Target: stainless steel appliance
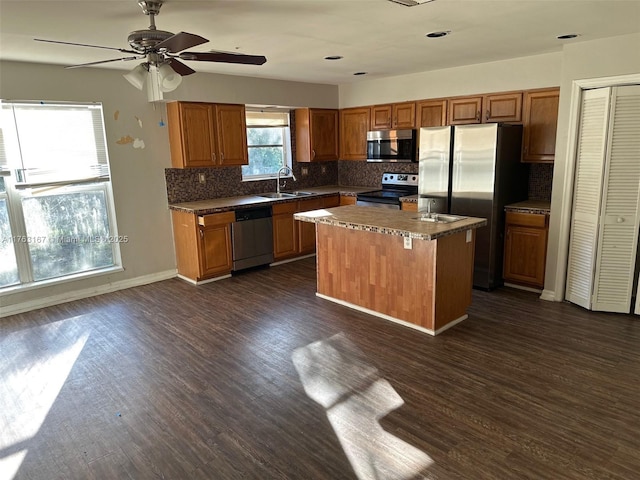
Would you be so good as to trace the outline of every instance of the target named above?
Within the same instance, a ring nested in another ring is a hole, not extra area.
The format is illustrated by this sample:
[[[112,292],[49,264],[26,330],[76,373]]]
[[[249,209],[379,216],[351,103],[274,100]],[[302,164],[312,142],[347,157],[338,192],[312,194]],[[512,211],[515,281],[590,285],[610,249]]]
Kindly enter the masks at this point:
[[[400,209],[400,198],[405,196],[416,195],[418,192],[418,176],[416,173],[408,174],[402,173],[384,172],[381,183],[382,189],[358,194],[356,204],[362,206],[371,206],[395,209]]]
[[[236,271],[273,262],[273,231],[271,206],[236,210],[236,221],[231,224],[232,248],[233,270]]]
[[[367,162],[409,162],[416,161],[417,131],[414,129],[405,129],[403,130],[380,130],[367,132]]]
[[[487,124],[422,128],[420,132],[419,167],[419,194],[418,207],[420,211],[426,211],[429,202],[432,212],[487,218],[488,226],[476,230],[476,241],[474,267],[474,287],[489,290],[502,285],[502,268],[503,262],[505,205],[528,199],[528,165],[521,163],[522,125]]]

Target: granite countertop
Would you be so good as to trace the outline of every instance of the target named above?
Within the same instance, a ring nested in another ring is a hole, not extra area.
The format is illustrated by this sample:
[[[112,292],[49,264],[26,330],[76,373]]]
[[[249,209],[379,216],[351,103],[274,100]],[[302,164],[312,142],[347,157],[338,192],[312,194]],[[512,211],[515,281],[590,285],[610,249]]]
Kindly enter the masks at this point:
[[[269,205],[275,203],[283,203],[297,201],[301,199],[307,199],[338,194],[346,196],[356,196],[358,193],[376,190],[376,187],[361,187],[339,186],[324,186],[299,189],[302,191],[313,193],[313,195],[308,195],[296,197],[276,199],[260,197],[258,194],[233,197],[228,197],[190,202],[169,204],[169,208],[173,210],[202,215],[217,213],[243,208],[260,205]]]
[[[525,201],[519,202],[505,206],[505,211],[521,213],[546,214],[550,214],[550,202],[541,200],[527,200]]]
[[[467,217],[462,220],[449,223],[433,223],[420,220],[420,214],[414,212],[393,210],[375,207],[355,206],[351,205],[294,214],[295,220],[326,224],[350,229],[361,230],[426,240],[432,240],[456,233],[485,226],[487,222],[484,218]]]

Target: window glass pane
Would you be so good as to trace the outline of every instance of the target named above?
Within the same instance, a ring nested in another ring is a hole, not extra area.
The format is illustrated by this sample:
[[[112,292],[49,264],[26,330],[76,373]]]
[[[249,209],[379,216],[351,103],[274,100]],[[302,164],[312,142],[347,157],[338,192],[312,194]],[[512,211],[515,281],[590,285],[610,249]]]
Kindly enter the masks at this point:
[[[114,239],[110,237],[105,193],[101,190],[22,198],[23,208],[30,253],[35,281],[114,265],[112,245]]]
[[[283,128],[247,128],[247,138],[248,146],[257,145],[283,145]]]
[[[18,283],[19,280],[14,246],[10,228],[6,199],[0,199],[0,287]],[[4,179],[0,178],[0,181]]]
[[[0,193],[2,193],[6,191],[5,180],[3,177],[0,177]]]
[[[284,153],[282,147],[248,147],[249,165],[242,167],[242,173],[244,176],[251,175],[266,175],[271,174],[275,175],[281,167],[285,165],[284,160]]]

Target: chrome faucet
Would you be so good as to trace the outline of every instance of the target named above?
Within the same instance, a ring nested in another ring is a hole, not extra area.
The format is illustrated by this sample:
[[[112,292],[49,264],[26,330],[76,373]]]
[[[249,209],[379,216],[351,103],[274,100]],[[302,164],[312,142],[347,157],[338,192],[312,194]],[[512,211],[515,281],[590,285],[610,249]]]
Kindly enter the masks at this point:
[[[279,195],[280,191],[280,177],[281,173],[285,173],[289,171],[293,179],[293,181],[297,181],[297,180],[291,168],[287,166],[283,166],[278,170],[277,175],[277,188],[276,190]]]

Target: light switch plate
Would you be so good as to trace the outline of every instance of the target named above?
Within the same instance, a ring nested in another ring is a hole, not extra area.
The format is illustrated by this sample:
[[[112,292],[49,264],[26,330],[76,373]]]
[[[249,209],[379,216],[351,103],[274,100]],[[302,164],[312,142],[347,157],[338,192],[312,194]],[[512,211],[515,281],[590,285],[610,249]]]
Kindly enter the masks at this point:
[[[466,243],[470,243],[472,240],[472,230],[467,230],[466,233]]]
[[[410,237],[403,237],[404,239],[404,248],[407,249],[412,249],[412,238]]]

